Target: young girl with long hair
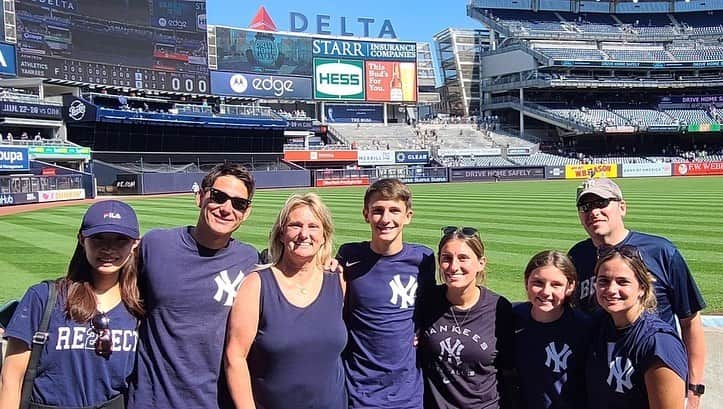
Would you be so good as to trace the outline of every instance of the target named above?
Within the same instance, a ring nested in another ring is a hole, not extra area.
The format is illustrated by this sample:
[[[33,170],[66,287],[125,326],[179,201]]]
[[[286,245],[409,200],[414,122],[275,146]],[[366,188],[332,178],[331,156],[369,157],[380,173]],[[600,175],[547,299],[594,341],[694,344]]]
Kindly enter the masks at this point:
[[[142,316],[143,310],[137,286],[137,251],[140,235],[136,214],[130,206],[120,201],[110,200],[95,203],[86,211],[79,231],[77,244],[65,278],[33,285],[25,294],[5,332],[8,343],[7,357],[2,369],[2,385],[0,391],[0,409],[24,407],[43,409],[58,408],[102,408],[115,409],[124,408],[123,397],[135,360],[138,317]],[[36,367],[37,371],[29,396],[29,402],[22,402],[24,376],[28,368],[33,342],[38,339],[38,331],[49,296],[51,285],[57,290],[57,301],[51,312],[46,338]]]

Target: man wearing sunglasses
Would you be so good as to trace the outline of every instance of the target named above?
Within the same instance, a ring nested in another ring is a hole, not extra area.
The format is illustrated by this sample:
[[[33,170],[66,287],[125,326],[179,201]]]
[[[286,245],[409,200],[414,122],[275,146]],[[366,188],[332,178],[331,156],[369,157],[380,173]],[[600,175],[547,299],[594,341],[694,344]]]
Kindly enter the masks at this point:
[[[146,310],[146,316],[139,329],[138,359],[129,394],[128,408],[210,408],[225,407],[226,391],[221,378],[223,344],[225,338],[226,320],[243,277],[258,263],[258,253],[252,246],[233,240],[232,235],[251,214],[251,201],[255,187],[252,175],[244,168],[235,164],[222,164],[213,168],[204,178],[195,199],[200,210],[196,225],[150,231],[143,238],[141,244],[141,265],[139,269],[139,285]]]
[[[598,309],[595,299],[593,280],[595,264],[600,256],[606,254],[612,247],[630,246],[637,248],[643,260],[655,279],[654,288],[657,300],[657,314],[674,328],[679,327],[682,339],[686,346],[689,364],[689,387],[687,408],[692,409],[699,407],[700,398],[704,391],[703,376],[705,353],[705,342],[700,313],[706,304],[684,259],[674,244],[665,238],[630,230],[625,227],[623,219],[627,211],[627,204],[618,185],[610,179],[602,178],[587,181],[578,195],[577,204],[579,219],[589,238],[576,244],[570,249],[569,254],[577,270],[579,282],[575,295],[575,303],[588,313]]]

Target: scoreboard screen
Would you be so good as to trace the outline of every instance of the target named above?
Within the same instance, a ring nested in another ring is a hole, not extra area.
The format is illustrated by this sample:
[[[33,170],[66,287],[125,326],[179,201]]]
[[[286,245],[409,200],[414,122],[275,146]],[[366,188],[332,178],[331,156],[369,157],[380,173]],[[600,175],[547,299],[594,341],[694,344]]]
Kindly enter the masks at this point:
[[[15,0],[17,29],[18,75],[41,77],[95,84],[189,93],[210,93],[207,59],[206,0],[71,0],[55,1]]]

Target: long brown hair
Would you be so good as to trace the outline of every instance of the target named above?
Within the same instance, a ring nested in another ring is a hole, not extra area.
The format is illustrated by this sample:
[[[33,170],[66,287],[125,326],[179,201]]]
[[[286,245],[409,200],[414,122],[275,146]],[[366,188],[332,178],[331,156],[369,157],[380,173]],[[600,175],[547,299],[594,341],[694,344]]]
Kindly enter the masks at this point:
[[[528,263],[524,271],[524,280],[525,288],[527,289],[529,278],[532,272],[538,268],[549,266],[554,267],[561,271],[568,281],[568,284],[573,286],[573,290],[576,288],[578,279],[576,269],[569,257],[565,253],[554,250],[545,250],[534,255]],[[566,296],[564,302],[569,307],[574,307],[574,302],[571,296]]]
[[[92,269],[87,259],[84,248],[80,243],[81,238],[79,234],[78,243],[69,264],[66,277],[59,280],[57,284],[60,298],[65,300],[65,310],[68,317],[77,322],[89,322],[96,312],[97,300],[93,288],[93,278]],[[122,302],[133,315],[139,318],[143,316],[144,310],[137,282],[137,263],[139,250],[137,246],[131,253],[124,266],[120,269],[119,284]]]

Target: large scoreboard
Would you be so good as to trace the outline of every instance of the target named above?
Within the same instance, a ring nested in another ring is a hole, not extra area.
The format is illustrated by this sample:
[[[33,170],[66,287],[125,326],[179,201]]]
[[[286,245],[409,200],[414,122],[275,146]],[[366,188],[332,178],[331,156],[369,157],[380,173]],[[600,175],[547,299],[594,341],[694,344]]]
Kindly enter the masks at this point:
[[[211,28],[211,38],[215,38],[215,54],[212,54],[211,89],[214,94],[245,97],[370,102],[413,102],[417,101],[416,43],[410,42],[371,40],[337,36],[314,36],[291,33],[279,33],[217,26]]]
[[[210,93],[208,63],[208,46],[206,30],[206,0],[69,0],[57,1],[15,0],[17,35],[18,75],[26,77],[42,77],[83,83],[189,93]]]

